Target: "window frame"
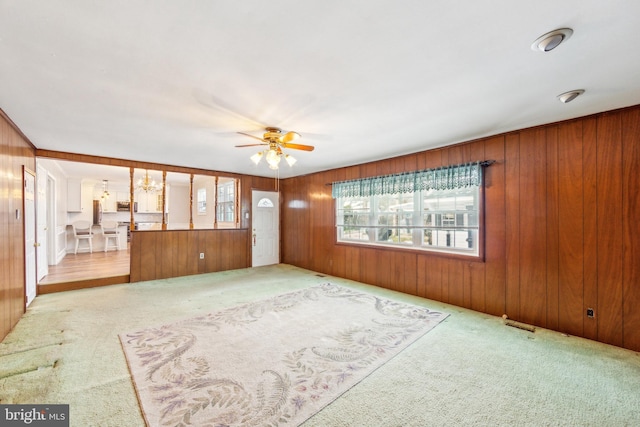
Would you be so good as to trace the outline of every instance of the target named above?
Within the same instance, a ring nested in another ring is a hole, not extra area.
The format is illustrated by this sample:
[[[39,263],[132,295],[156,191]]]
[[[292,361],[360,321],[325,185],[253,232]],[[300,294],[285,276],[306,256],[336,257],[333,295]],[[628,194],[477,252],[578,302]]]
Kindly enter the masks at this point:
[[[236,193],[236,179],[231,179],[221,184],[219,182],[216,186],[217,195],[216,204],[216,222],[221,223],[236,223],[236,208],[235,210],[237,194]],[[226,218],[229,214],[233,217],[230,219]],[[221,191],[223,197],[221,198]]]
[[[203,216],[207,214],[207,192],[205,187],[199,187],[201,188],[197,188],[196,195],[197,211],[197,215],[199,215]]]
[[[415,236],[413,245],[403,245],[395,243],[389,243],[367,240],[360,241],[354,240],[339,240],[338,209],[340,198],[333,199],[333,210],[334,244],[339,246],[354,247],[360,247],[381,250],[387,250],[404,252],[455,259],[473,262],[484,262],[486,241],[485,236],[486,232],[485,219],[485,198],[484,177],[478,188],[478,201],[477,212],[478,218],[477,241],[477,254],[465,254],[461,252],[429,247],[422,244],[418,246],[415,243]],[[371,199],[369,211],[371,215],[375,215],[374,205],[376,196],[365,196]],[[414,209],[412,213],[414,218],[412,223],[416,223],[415,217],[421,215],[421,209]],[[412,192],[414,200],[419,197],[422,192]],[[426,229],[421,225],[411,225],[415,229]],[[363,228],[373,229],[377,229],[378,226],[367,226]],[[405,228],[396,226],[396,228]]]

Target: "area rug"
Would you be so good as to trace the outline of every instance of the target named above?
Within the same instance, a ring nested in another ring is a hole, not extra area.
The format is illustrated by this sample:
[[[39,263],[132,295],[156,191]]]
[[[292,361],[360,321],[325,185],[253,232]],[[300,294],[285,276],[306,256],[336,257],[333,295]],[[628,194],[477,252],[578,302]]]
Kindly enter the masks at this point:
[[[147,426],[297,426],[319,411],[430,330],[445,318],[447,314],[342,287],[329,283],[169,324],[123,334],[120,338]]]

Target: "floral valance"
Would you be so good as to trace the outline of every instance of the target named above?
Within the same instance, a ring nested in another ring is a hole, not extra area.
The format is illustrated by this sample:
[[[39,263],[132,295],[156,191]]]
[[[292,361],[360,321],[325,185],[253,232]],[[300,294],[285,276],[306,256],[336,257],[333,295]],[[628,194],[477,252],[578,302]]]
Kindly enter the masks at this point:
[[[374,195],[395,194],[406,193],[432,189],[439,190],[446,190],[482,185],[482,167],[491,162],[473,162],[464,164],[404,173],[337,182],[332,183],[332,198],[347,197],[365,197]]]

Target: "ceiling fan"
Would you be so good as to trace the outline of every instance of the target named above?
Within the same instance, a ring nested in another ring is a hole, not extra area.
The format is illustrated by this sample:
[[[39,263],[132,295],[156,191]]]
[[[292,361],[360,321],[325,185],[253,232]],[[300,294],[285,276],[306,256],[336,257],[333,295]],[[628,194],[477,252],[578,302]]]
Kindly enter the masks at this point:
[[[313,151],[314,147],[309,145],[297,144],[290,142],[302,137],[297,132],[291,131],[284,133],[280,128],[274,127],[265,127],[266,131],[262,138],[242,132],[237,133],[262,141],[257,144],[250,144],[236,145],[236,147],[244,147],[265,146],[269,147],[251,156],[251,160],[257,165],[264,155],[268,164],[271,169],[278,169],[278,164],[283,156],[291,167],[297,160],[291,156],[283,153],[282,149],[293,149],[307,151]]]

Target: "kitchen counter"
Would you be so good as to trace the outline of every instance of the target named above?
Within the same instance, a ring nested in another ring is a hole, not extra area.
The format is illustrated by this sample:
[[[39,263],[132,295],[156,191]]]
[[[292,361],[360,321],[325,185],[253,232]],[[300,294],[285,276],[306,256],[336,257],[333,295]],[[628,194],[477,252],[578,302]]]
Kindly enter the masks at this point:
[[[135,230],[139,231],[158,230],[162,230],[162,223],[156,222],[136,222],[135,225]]]

